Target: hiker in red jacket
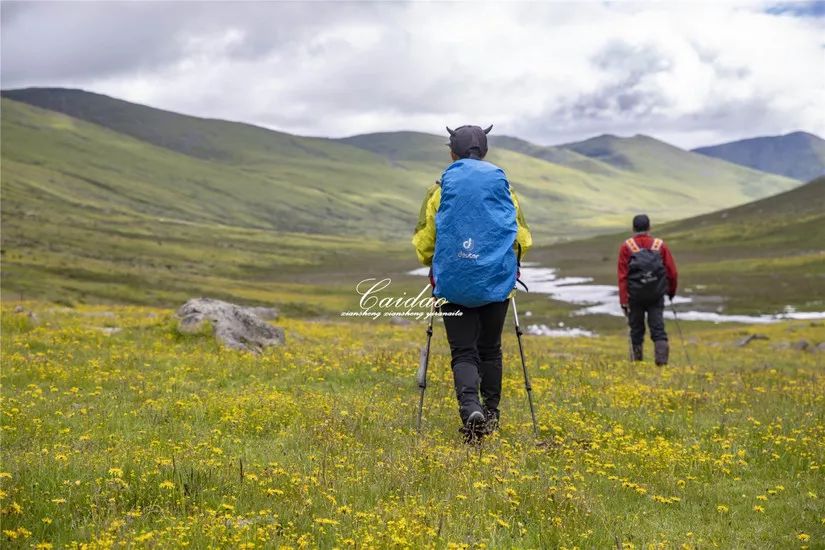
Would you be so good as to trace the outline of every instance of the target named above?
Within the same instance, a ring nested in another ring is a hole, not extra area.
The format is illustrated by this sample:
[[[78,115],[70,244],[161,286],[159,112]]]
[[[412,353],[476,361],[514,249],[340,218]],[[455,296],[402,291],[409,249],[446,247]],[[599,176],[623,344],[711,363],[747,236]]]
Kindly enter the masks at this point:
[[[633,222],[634,235],[620,246],[617,269],[620,304],[628,320],[632,349],[632,360],[641,361],[643,357],[644,325],[646,316],[654,347],[655,361],[657,365],[666,365],[669,357],[669,345],[663,319],[665,294],[672,302],[677,290],[678,274],[674,259],[665,243],[660,239],[650,236],[650,221],[647,215],[641,214],[634,217]]]

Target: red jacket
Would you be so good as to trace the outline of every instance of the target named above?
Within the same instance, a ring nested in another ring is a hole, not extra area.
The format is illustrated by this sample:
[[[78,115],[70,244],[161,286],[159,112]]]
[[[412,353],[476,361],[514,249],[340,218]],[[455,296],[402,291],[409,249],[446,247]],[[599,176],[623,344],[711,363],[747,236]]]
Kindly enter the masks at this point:
[[[627,281],[629,266],[629,261],[633,253],[626,241],[622,243],[619,251],[617,271],[619,291],[619,299],[621,305],[627,305],[629,301]],[[662,257],[665,268],[668,281],[668,295],[675,295],[677,290],[678,274],[674,259],[666,244],[662,241],[659,250]],[[646,233],[639,233],[632,237],[639,248],[652,248],[655,238]]]

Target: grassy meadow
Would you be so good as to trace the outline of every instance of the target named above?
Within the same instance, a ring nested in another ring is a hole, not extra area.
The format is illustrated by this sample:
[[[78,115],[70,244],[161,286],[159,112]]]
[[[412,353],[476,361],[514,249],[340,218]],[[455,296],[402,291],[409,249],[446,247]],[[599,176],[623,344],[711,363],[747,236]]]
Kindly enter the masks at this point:
[[[416,296],[425,280],[406,274],[417,265],[409,241],[423,193],[448,162],[443,137],[410,132],[366,135],[337,140],[293,136],[244,124],[185,116],[80,91],[27,90],[2,93],[2,369],[0,373],[0,544],[4,548],[710,548],[825,548],[825,352],[795,350],[794,342],[825,342],[823,322],[790,322],[760,327],[684,323],[685,344],[671,325],[672,365],[629,364],[625,328],[618,317],[570,315],[578,307],[532,293],[518,295],[522,322],[580,326],[598,331],[597,338],[525,338],[537,405],[541,446],[532,435],[514,336],[509,321],[505,333],[505,375],[502,430],[475,448],[461,444],[444,328],[437,324],[422,434],[414,428],[418,392],[414,381],[424,324],[342,319],[340,311],[359,309],[355,283],[369,277],[392,277],[392,296]],[[655,228],[677,255],[684,291],[697,298],[698,308],[773,313],[788,305],[823,311],[825,180],[802,183],[684,151],[650,138],[603,136],[567,146],[545,147],[501,135],[492,141],[490,160],[504,166],[520,198],[537,245],[526,260],[613,284],[618,232],[641,207],[660,224],[792,189],[769,199]],[[288,343],[258,356],[221,349],[209,334],[179,335],[171,308],[199,295],[280,309]],[[737,340],[756,332],[767,337],[738,348]]]
[[[672,365],[664,368],[626,362],[626,342],[620,334],[587,339],[525,338],[526,353],[534,384],[542,447],[533,440],[511,324],[506,331],[503,420],[500,432],[473,448],[461,444],[443,327],[436,326],[422,434],[414,426],[417,391],[414,380],[424,325],[282,319],[288,343],[257,356],[220,349],[210,335],[179,336],[170,310],[131,306],[58,306],[44,302],[24,302],[19,313],[7,301],[2,309],[2,465],[0,475],[3,548],[113,547],[152,548],[422,548],[825,548],[825,354],[792,349],[793,341],[825,341],[823,323],[791,322],[764,327],[684,325],[691,363],[674,337]],[[741,348],[734,343],[753,331],[769,337]]]

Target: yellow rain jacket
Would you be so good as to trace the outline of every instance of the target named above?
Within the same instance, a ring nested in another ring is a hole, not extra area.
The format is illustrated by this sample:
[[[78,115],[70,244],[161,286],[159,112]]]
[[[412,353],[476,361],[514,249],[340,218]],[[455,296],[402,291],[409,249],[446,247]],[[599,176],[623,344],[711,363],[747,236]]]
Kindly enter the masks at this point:
[[[440,182],[436,182],[428,190],[420,210],[418,220],[412,240],[419,261],[426,266],[432,266],[436,237],[435,216],[440,206],[441,192]],[[521,261],[525,254],[532,245],[532,237],[515,193],[511,186],[511,197],[516,210],[517,224],[516,242],[512,245],[518,255],[518,245],[521,245]]]

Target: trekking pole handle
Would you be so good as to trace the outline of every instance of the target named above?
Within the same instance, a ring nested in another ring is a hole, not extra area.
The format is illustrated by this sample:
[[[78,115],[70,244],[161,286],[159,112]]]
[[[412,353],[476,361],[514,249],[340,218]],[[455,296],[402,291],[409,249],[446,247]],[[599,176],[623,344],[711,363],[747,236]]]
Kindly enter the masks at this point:
[[[427,333],[428,335],[432,335],[434,315],[436,309],[435,302],[436,301],[434,296],[431,296],[433,300],[431,304],[430,315],[428,323]]]

